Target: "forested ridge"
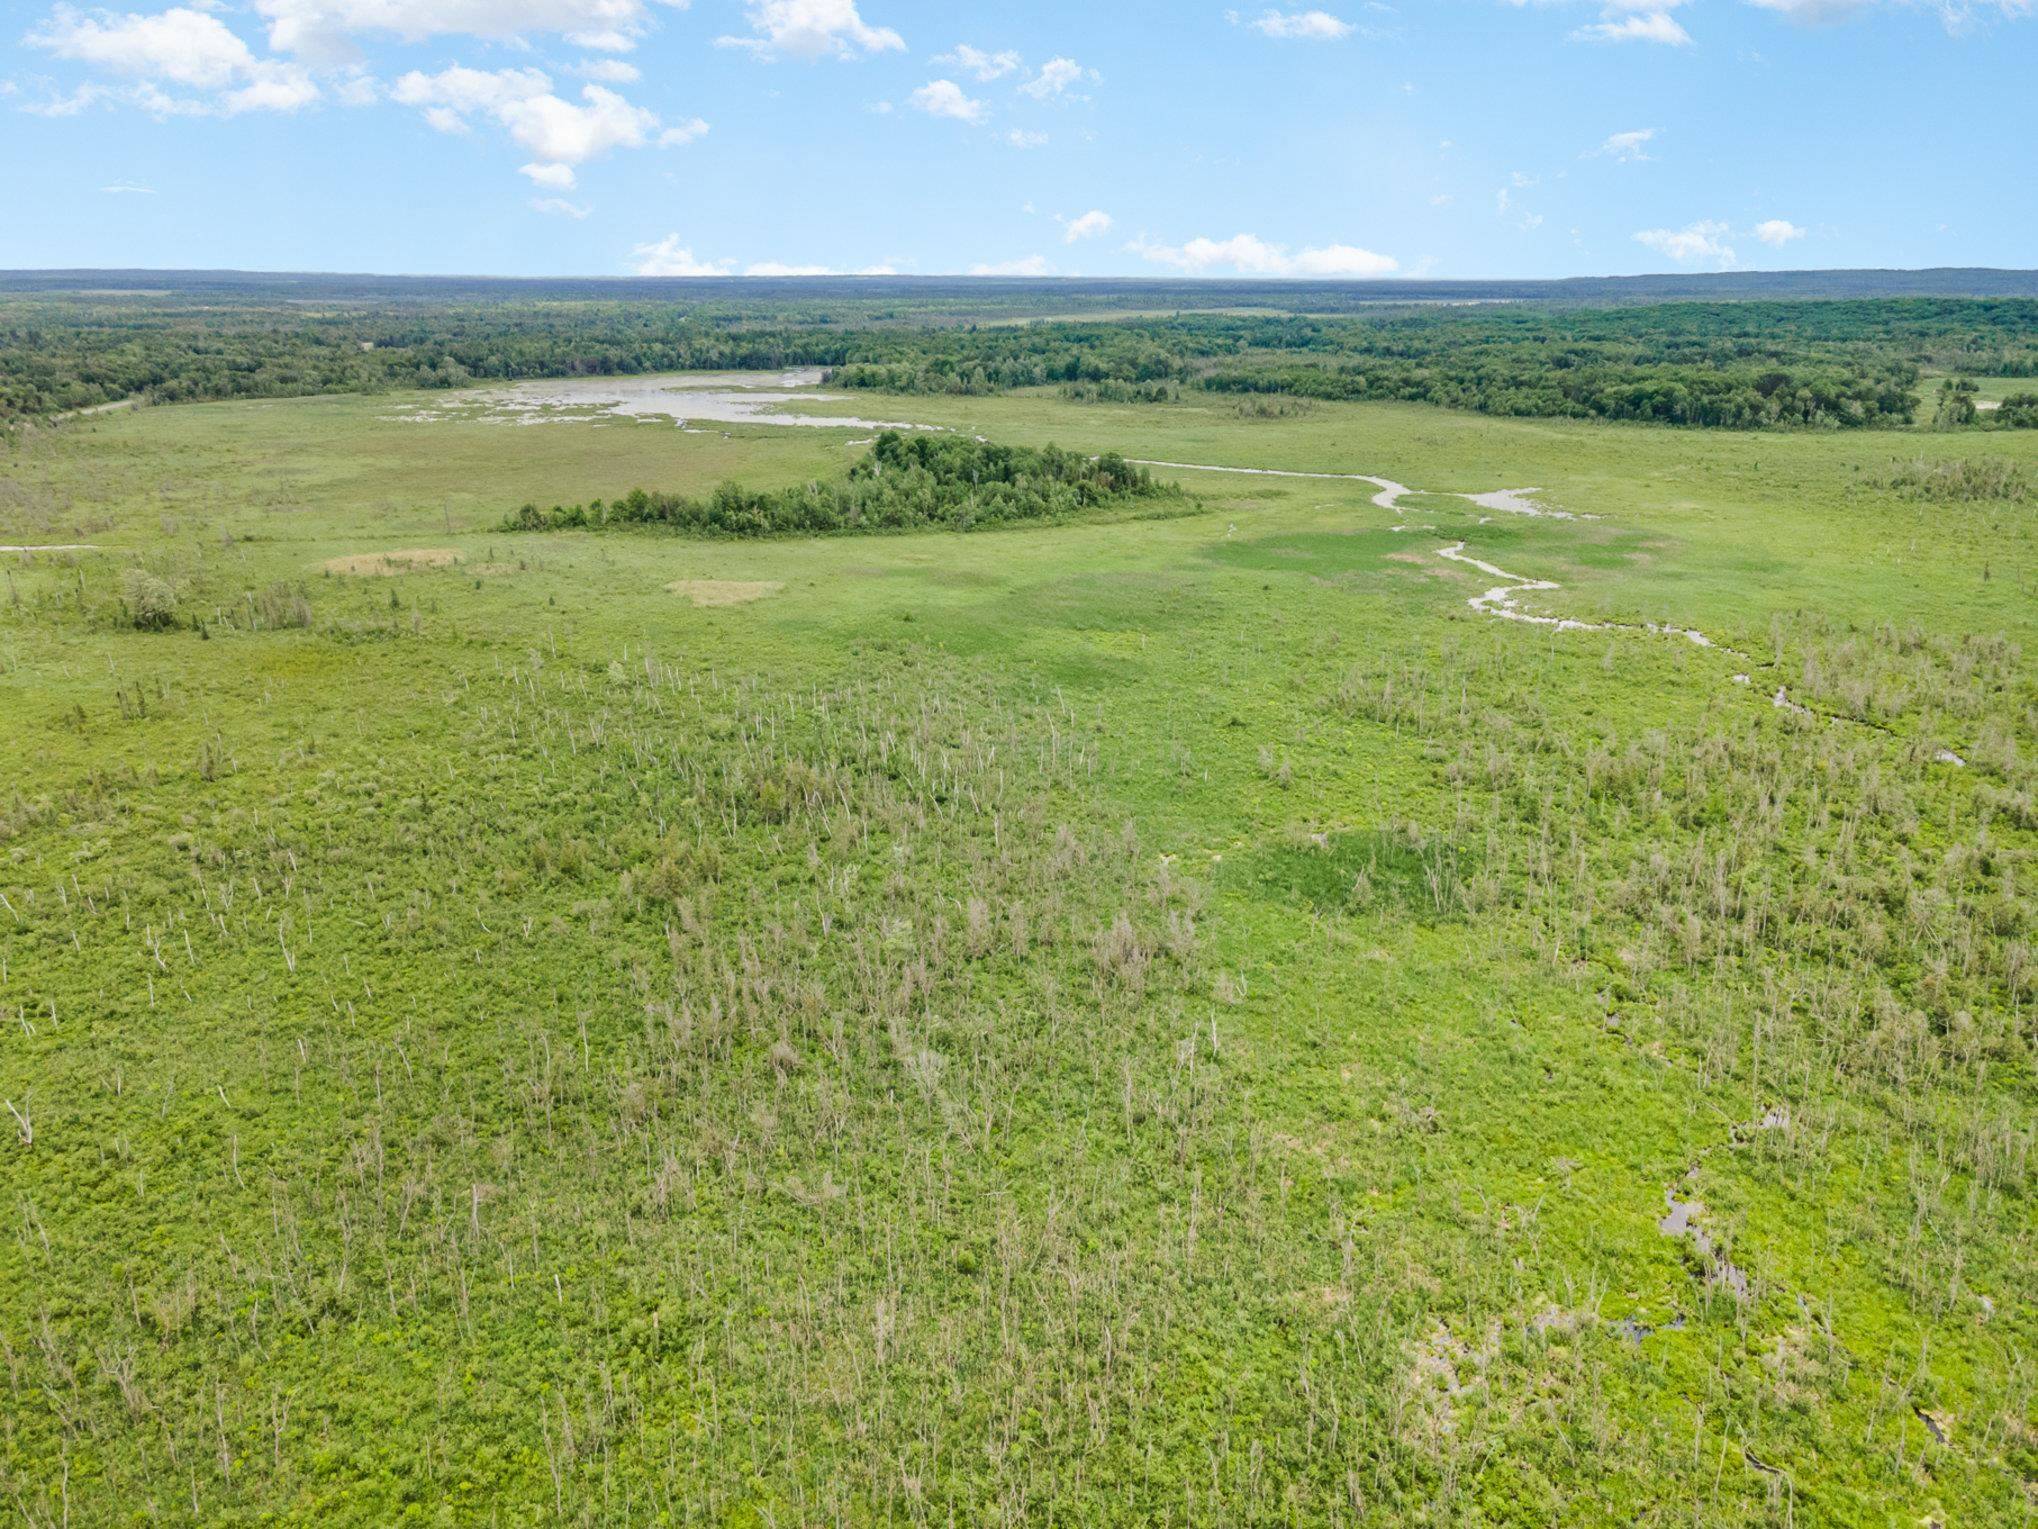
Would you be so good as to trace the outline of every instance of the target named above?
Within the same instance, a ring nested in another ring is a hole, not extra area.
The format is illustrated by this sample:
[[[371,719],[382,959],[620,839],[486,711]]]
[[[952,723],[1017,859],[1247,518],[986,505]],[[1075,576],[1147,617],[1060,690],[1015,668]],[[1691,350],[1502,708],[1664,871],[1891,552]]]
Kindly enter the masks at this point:
[[[764,491],[726,482],[705,498],[637,489],[619,499],[543,509],[527,503],[507,522],[506,530],[641,527],[731,537],[936,528],[969,530],[1009,523],[1055,519],[1102,508],[1185,499],[1183,492],[1112,452],[1093,458],[1057,449],[1009,447],[958,436],[885,431],[841,480]]]
[[[1611,419],[1718,428],[1860,428],[1912,423],[1927,374],[2038,378],[2038,299],[1922,299],[1684,303],[1595,308],[1518,305],[1382,310],[1363,316],[1204,313],[991,324],[936,322],[880,300],[737,303],[502,301],[339,303],[33,295],[0,299],[0,424],[137,397],[150,403],[450,387],[528,378],[816,366],[840,387],[969,396],[1051,385],[1097,401],[1164,402],[1190,391],[1335,400],[1407,400],[1495,414]],[[1975,423],[2010,429],[2030,422],[2021,407]]]

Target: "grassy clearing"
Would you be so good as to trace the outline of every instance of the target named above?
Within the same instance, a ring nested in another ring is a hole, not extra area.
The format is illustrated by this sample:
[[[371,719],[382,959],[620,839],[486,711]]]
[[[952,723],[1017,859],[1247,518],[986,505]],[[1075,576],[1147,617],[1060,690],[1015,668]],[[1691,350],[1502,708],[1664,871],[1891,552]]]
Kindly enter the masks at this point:
[[[1924,504],[1876,485],[1886,441],[1675,433],[1336,404],[1252,418],[1222,400],[1149,407],[1030,397],[886,400],[894,414],[1012,441],[1188,462],[1379,474],[1424,489],[1400,534],[1368,484],[1179,474],[1202,508],[1179,519],[720,545],[667,536],[492,531],[510,507],[628,491],[797,486],[855,456],[829,433],[401,424],[374,398],[144,410],[23,439],[0,480],[0,542],[101,541],[112,553],[10,557],[1,594],[0,1079],[12,1234],[0,1243],[4,1493],[29,1522],[566,1518],[578,1522],[2020,1523],[2038,1471],[2032,1173],[2038,571],[2028,503]],[[1702,628],[1735,652],[1625,632],[1554,632],[1481,618],[1465,604],[1492,581],[1434,555],[1461,538],[1476,556],[1564,588],[1526,598],[1561,614]],[[2033,464],[2038,439],[1906,437],[1905,455]],[[1444,497],[1526,484],[1591,521],[1523,520]],[[413,546],[455,550],[459,564],[328,577],[329,561]],[[122,581],[138,569],[167,588],[175,621],[137,631]],[[782,590],[736,610],[695,607],[734,586]],[[1674,1195],[1706,1242],[1659,1229]]]

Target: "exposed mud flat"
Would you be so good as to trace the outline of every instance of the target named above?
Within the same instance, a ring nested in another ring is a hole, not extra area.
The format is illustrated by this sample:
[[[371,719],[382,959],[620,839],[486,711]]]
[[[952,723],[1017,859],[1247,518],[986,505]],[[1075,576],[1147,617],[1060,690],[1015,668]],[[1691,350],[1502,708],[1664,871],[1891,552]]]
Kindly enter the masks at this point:
[[[909,422],[787,412],[789,403],[847,403],[849,395],[816,391],[824,373],[812,368],[772,372],[695,373],[648,376],[553,379],[514,384],[383,417],[394,422],[429,424],[457,420],[513,426],[556,425],[598,426],[620,420],[666,419],[682,430],[697,432],[705,425],[747,424],[779,427],[871,430],[914,430],[928,428]]]
[[[1596,519],[1596,516],[1583,516],[1539,503],[1532,496],[1540,494],[1543,490],[1531,487],[1503,490],[1462,496],[1478,507],[1489,511],[1530,517],[1563,520]]]

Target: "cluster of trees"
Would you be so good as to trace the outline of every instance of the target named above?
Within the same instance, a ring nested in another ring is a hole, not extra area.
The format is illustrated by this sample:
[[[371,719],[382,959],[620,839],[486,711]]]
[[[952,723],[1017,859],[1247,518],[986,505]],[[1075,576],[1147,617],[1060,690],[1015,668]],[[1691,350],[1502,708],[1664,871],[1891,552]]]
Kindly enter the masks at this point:
[[[1980,386],[1970,378],[1948,378],[1941,381],[1936,397],[1932,423],[1938,429],[1962,429],[1979,425],[2002,429],[2038,429],[2038,392],[2022,392],[2008,395],[1994,408],[1984,407],[1979,400]]]
[[[1963,428],[1977,423],[1979,415],[1977,400],[1979,388],[1972,380],[1948,378],[1941,382],[1935,404],[1933,423],[1936,428],[1945,429]]]
[[[2038,429],[2038,392],[2012,394],[2005,398],[1993,414],[1993,422],[1998,428],[2017,429]]]
[[[636,489],[618,500],[546,509],[527,503],[506,525],[512,531],[627,526],[662,528],[695,534],[740,537],[939,528],[969,530],[1017,522],[1060,518],[1098,509],[1180,499],[1182,492],[1115,454],[1092,458],[1050,446],[1043,449],[1003,446],[959,436],[886,431],[841,481],[758,491],[727,482],[703,498]]]
[[[1181,397],[1182,383],[1172,379],[1148,381],[1125,381],[1114,379],[1105,379],[1100,381],[1067,383],[1060,388],[1060,396],[1070,401],[1088,403],[1141,404],[1175,402]]]
[[[846,387],[914,394],[981,395],[1025,387],[1180,381],[1190,377],[1193,359],[1207,353],[1210,343],[1194,325],[1168,321],[1140,324],[1094,322],[925,330],[864,336],[864,358],[830,372],[829,381]]]

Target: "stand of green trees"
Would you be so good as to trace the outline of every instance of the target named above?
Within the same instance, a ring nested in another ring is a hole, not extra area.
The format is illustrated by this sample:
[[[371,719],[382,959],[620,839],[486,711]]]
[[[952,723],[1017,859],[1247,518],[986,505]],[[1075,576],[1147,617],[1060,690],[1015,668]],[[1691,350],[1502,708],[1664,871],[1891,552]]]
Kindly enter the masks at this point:
[[[1002,446],[958,436],[886,431],[842,481],[758,491],[726,482],[705,499],[638,489],[618,500],[546,509],[527,503],[505,524],[509,530],[645,526],[699,535],[741,537],[932,529],[970,530],[1018,522],[1064,518],[1100,509],[1184,500],[1180,487],[1161,482],[1115,453],[1092,459],[1051,446],[1041,449]]]
[[[2038,392],[2010,394],[2003,400],[1994,414],[1992,423],[1998,428],[2013,429],[2038,429]]]

